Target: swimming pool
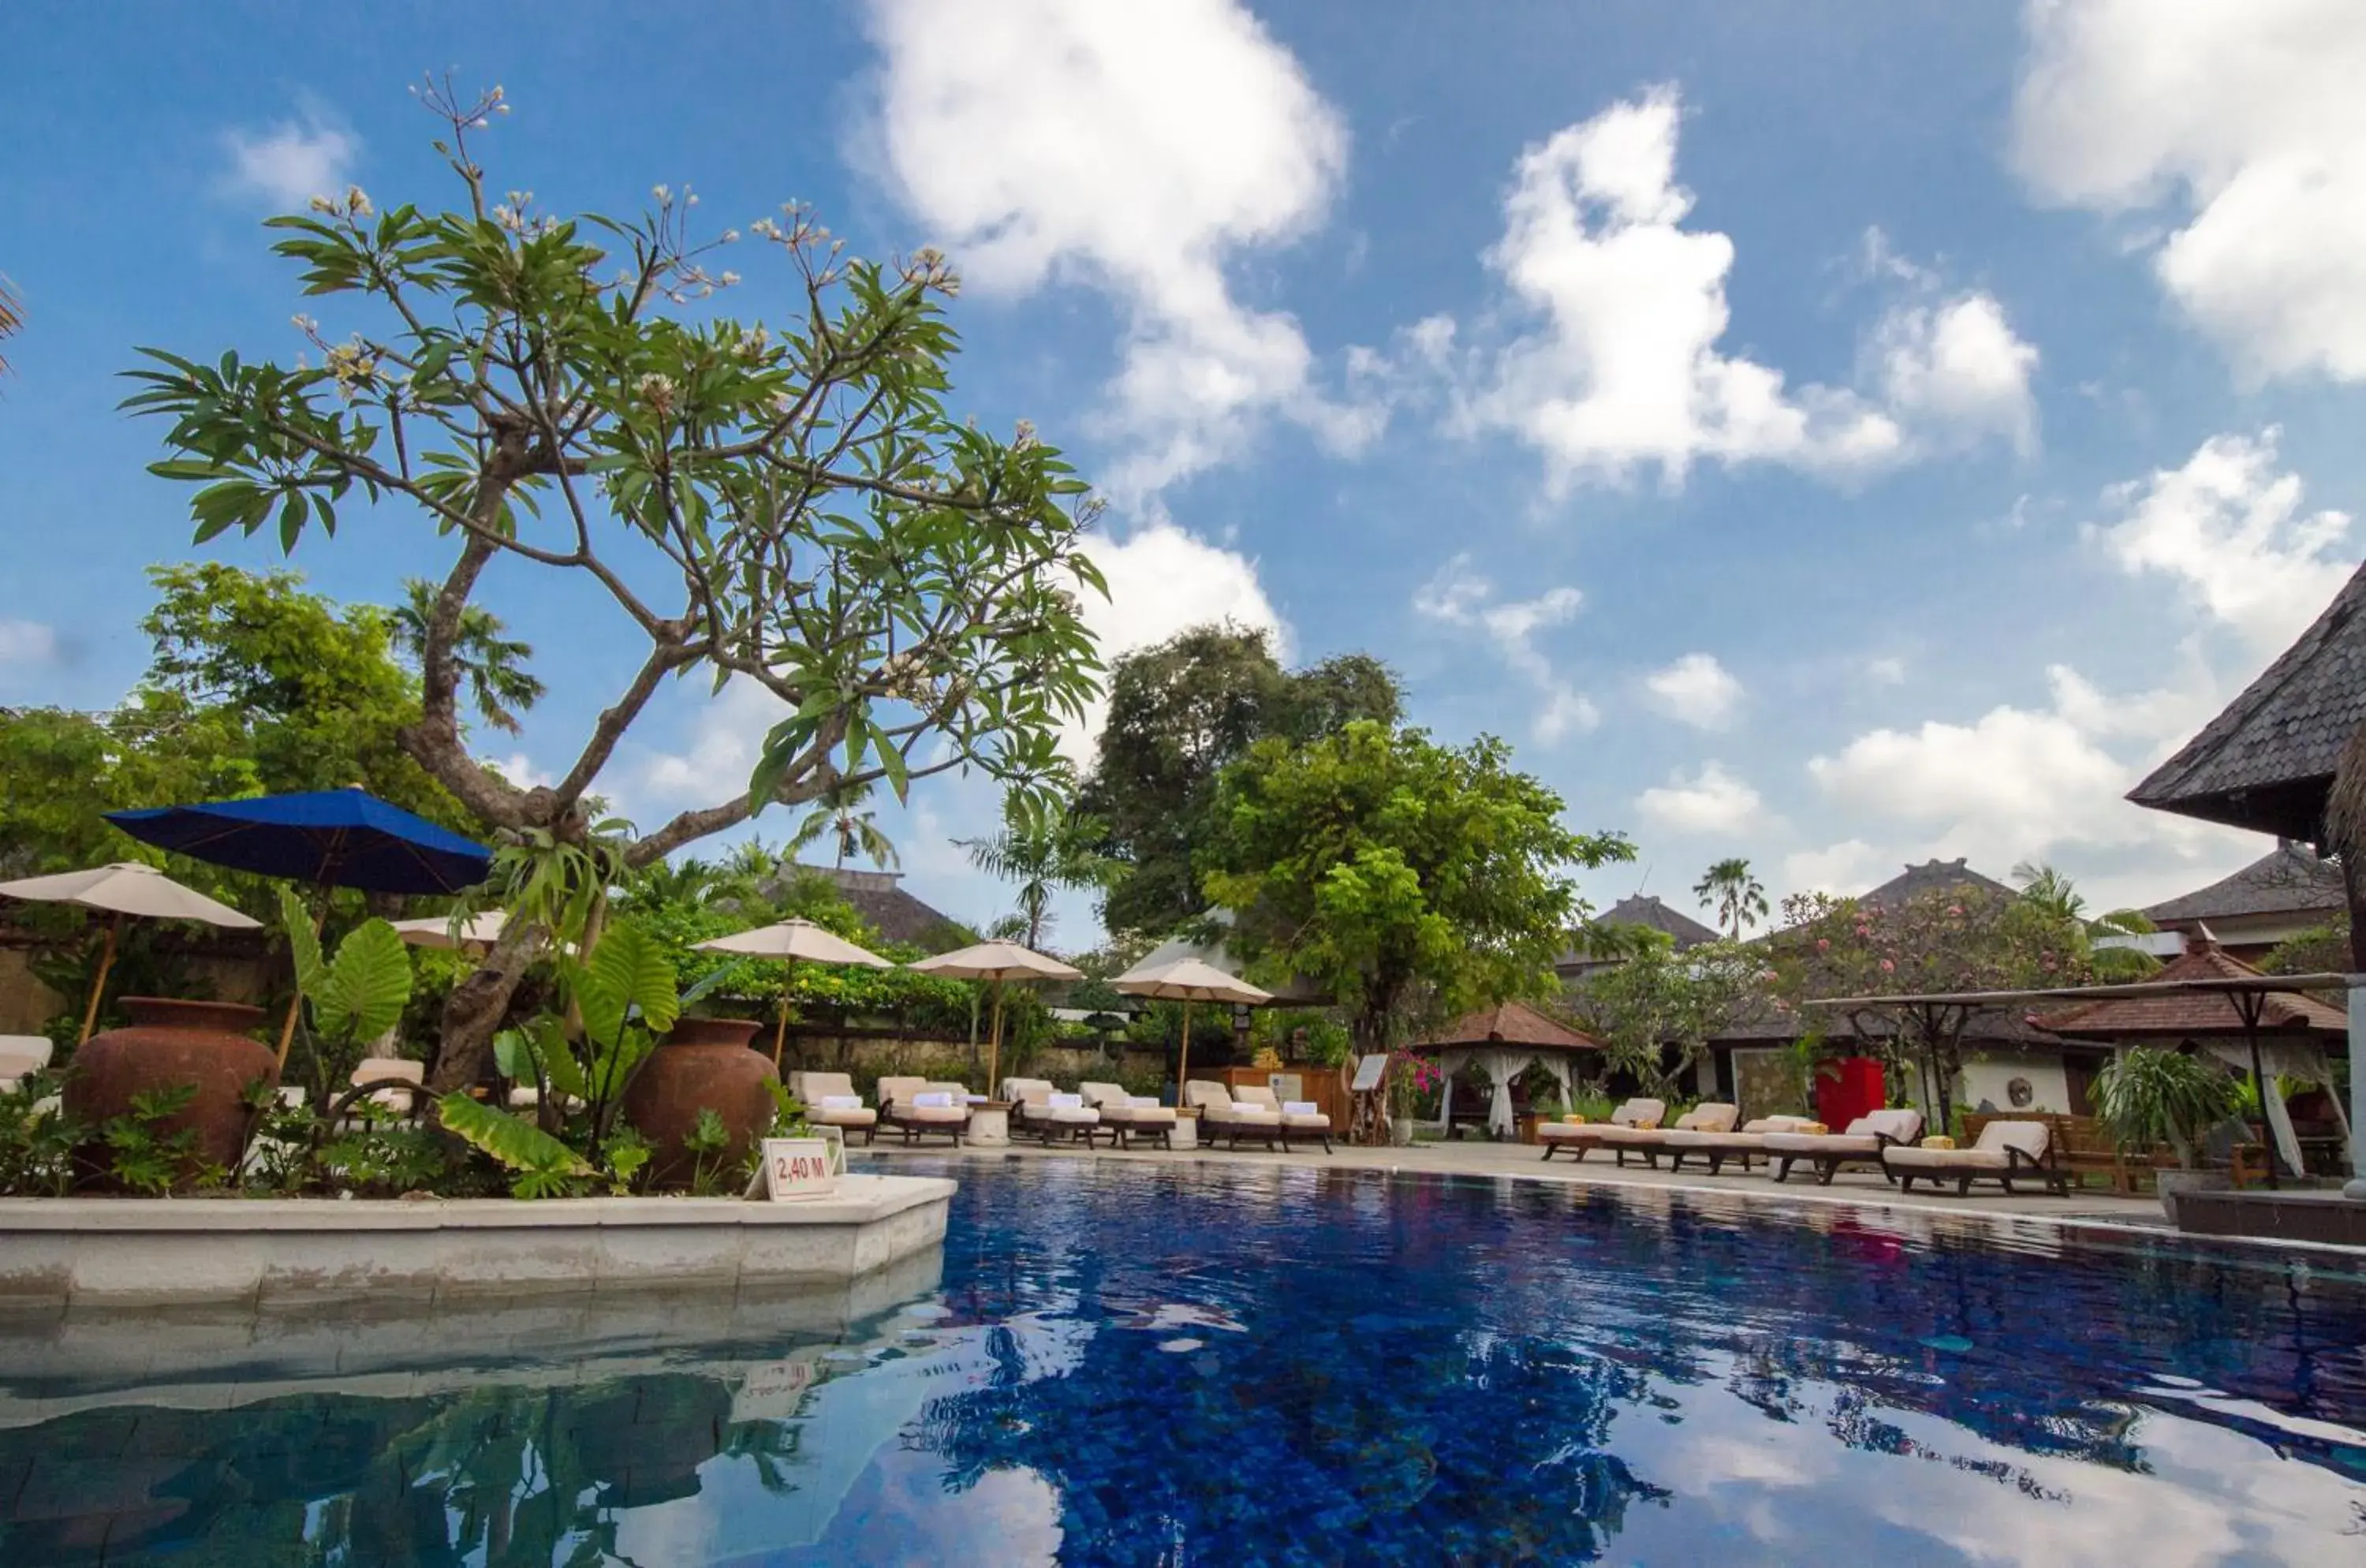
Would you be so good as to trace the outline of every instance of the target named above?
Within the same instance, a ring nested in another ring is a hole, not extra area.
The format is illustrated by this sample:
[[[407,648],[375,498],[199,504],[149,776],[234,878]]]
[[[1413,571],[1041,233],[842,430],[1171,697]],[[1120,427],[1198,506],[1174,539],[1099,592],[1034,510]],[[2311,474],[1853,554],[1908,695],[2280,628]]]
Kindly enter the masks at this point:
[[[1587,1560],[1679,1563],[2366,1562],[2366,1270],[2354,1259],[2185,1247],[2015,1224],[1597,1188],[1251,1167],[1017,1159],[934,1166],[963,1179],[939,1276],[907,1274],[831,1321],[805,1303],[431,1305],[400,1345],[333,1314],[258,1332],[231,1314],[191,1326],[0,1323],[0,1562],[670,1563],[1416,1563]]]

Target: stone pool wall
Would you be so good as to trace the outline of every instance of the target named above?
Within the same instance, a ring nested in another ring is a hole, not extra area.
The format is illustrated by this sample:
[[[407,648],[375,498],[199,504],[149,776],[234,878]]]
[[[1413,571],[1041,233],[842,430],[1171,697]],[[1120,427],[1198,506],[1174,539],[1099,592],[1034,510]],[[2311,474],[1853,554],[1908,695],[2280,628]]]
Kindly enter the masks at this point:
[[[440,1300],[473,1292],[812,1286],[851,1280],[941,1245],[954,1182],[941,1179],[852,1174],[832,1197],[784,1204],[727,1199],[621,1198],[548,1201],[427,1201],[33,1199],[0,1201],[0,1308],[225,1302],[317,1301],[343,1297]]]

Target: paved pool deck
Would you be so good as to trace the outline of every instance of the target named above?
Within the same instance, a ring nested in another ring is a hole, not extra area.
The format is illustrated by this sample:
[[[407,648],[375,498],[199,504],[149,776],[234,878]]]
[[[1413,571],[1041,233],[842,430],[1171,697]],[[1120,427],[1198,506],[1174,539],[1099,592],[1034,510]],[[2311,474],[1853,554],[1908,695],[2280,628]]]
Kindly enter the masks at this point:
[[[1547,1162],[1539,1146],[1465,1140],[1393,1147],[1335,1147],[1327,1156],[1319,1147],[1285,1153],[1265,1150],[1115,1150],[1015,1141],[1010,1147],[952,1149],[940,1143],[909,1148],[884,1140],[871,1151],[884,1170],[906,1159],[1085,1159],[1189,1166],[1194,1168],[1301,1168],[1484,1177],[1569,1185],[1654,1189],[1796,1206],[1805,1204],[1927,1212],[2172,1234],[2158,1201],[2149,1192],[2129,1197],[2089,1187],[2060,1197],[2024,1187],[2009,1196],[1986,1182],[1964,1196],[1950,1190],[1901,1192],[1873,1169],[1842,1169],[1826,1188],[1802,1167],[1778,1185],[1762,1166],[1745,1175],[1731,1166],[1716,1177],[1696,1164],[1678,1173],[1632,1161],[1622,1168],[1607,1154],[1591,1153],[1581,1164],[1561,1152]]]

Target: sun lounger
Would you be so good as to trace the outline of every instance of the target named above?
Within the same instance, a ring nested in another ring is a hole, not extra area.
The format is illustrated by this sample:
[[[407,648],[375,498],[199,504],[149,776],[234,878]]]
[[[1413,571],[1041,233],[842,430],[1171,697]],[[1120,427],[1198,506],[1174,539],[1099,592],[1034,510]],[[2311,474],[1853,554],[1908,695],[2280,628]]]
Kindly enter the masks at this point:
[[[907,1145],[925,1135],[945,1136],[956,1146],[960,1146],[971,1118],[965,1087],[958,1084],[931,1083],[915,1077],[884,1077],[878,1080],[877,1093],[880,1103],[879,1125],[900,1130]]]
[[[1654,1169],[1659,1153],[1673,1154],[1685,1145],[1684,1141],[1696,1136],[1730,1135],[1739,1121],[1738,1108],[1725,1102],[1704,1102],[1679,1116],[1672,1128],[1644,1129],[1650,1135],[1629,1142],[1621,1142],[1613,1145],[1618,1154],[1639,1153]]]
[[[1915,1180],[1955,1181],[1959,1194],[1967,1194],[1975,1179],[1994,1179],[2010,1194],[2016,1181],[2036,1181],[2058,1195],[2067,1195],[2068,1173],[2060,1161],[2048,1127],[2042,1122],[1995,1120],[1985,1124],[1975,1145],[1966,1149],[1941,1149],[1895,1145],[1883,1151],[1885,1169],[1907,1191]]]
[[[402,1118],[412,1116],[423,1093],[424,1064],[417,1061],[390,1057],[366,1057],[353,1069],[348,1082],[356,1090],[371,1085],[366,1094],[352,1097],[366,1100]]]
[[[843,1137],[850,1137],[854,1131],[863,1131],[866,1147],[875,1140],[879,1115],[874,1109],[864,1106],[854,1089],[850,1074],[810,1072],[792,1073],[789,1085],[792,1094],[805,1105],[809,1124],[839,1127]]]
[[[1014,1131],[1036,1135],[1048,1146],[1056,1137],[1083,1142],[1089,1148],[1102,1127],[1098,1111],[1086,1104],[1081,1095],[1061,1093],[1047,1080],[1006,1077],[1001,1087],[1002,1099],[1013,1105],[1018,1121]]]
[[[1579,1162],[1590,1148],[1611,1146],[1635,1141],[1647,1129],[1655,1130],[1665,1113],[1664,1102],[1656,1099],[1634,1098],[1617,1108],[1608,1122],[1549,1122],[1539,1124],[1538,1136],[1545,1148],[1543,1158],[1549,1161],[1556,1151],[1567,1148]],[[1624,1164],[1623,1151],[1617,1163]]]
[[[1331,1122],[1312,1101],[1281,1101],[1270,1087],[1243,1086],[1233,1090],[1234,1103],[1274,1111],[1281,1120],[1280,1145],[1287,1153],[1291,1136],[1320,1139],[1327,1156],[1333,1152],[1330,1142]]]
[[[1707,1161],[1710,1175],[1720,1174],[1724,1161],[1737,1158],[1745,1173],[1751,1168],[1752,1162],[1763,1153],[1765,1134],[1790,1132],[1813,1123],[1804,1116],[1781,1115],[1754,1119],[1734,1131],[1671,1130],[1663,1138],[1661,1152],[1670,1155],[1672,1170],[1682,1170],[1686,1158]]]
[[[1841,1134],[1781,1133],[1766,1134],[1763,1148],[1769,1160],[1774,1181],[1785,1181],[1794,1162],[1807,1161],[1814,1167],[1819,1185],[1829,1185],[1841,1165],[1864,1163],[1881,1164],[1886,1149],[1911,1143],[1921,1134],[1921,1113],[1910,1108],[1875,1111],[1856,1119]]]
[[[1085,1100],[1099,1111],[1102,1122],[1119,1145],[1130,1147],[1134,1136],[1155,1138],[1163,1148],[1173,1148],[1172,1135],[1177,1118],[1175,1108],[1165,1106],[1153,1098],[1131,1096],[1119,1085],[1098,1082],[1081,1082],[1078,1087]]]
[[[1272,1146],[1284,1135],[1280,1111],[1236,1101],[1224,1084],[1193,1079],[1183,1086],[1185,1097],[1191,1105],[1199,1109],[1205,1144],[1211,1147],[1219,1137],[1228,1140],[1229,1147],[1236,1151],[1243,1137]]]
[[[23,1077],[45,1070],[52,1057],[53,1044],[47,1037],[36,1035],[0,1035],[0,1092],[13,1092],[19,1088]]]

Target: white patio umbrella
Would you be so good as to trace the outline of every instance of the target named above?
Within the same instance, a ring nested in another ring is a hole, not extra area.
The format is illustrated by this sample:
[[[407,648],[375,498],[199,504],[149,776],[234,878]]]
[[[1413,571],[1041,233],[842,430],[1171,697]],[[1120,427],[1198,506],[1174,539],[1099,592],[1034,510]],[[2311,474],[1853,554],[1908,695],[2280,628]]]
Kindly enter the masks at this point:
[[[696,943],[695,948],[740,955],[781,959],[792,967],[796,961],[858,965],[881,969],[894,967],[890,962],[804,919],[795,919]],[[773,1062],[777,1070],[783,1055],[786,1016],[789,1005],[788,983],[785,976],[776,1023]]]
[[[479,954],[490,951],[498,942],[505,927],[507,916],[503,911],[490,909],[456,921],[453,916],[430,916],[392,922],[392,927],[405,943],[415,946],[445,950],[457,949]]]
[[[1181,1001],[1183,1011],[1177,1080],[1177,1101],[1181,1106],[1188,1063],[1189,1021],[1192,1005],[1200,1002],[1259,1005],[1272,1000],[1272,995],[1197,958],[1186,958],[1154,968],[1131,970],[1112,982],[1113,988],[1124,994]]]
[[[79,1039],[86,1042],[92,1032],[107,980],[116,955],[122,919],[127,916],[194,920],[227,929],[257,930],[261,922],[171,879],[156,868],[137,863],[118,863],[94,869],[0,883],[0,895],[29,901],[73,903],[109,913],[98,972],[87,1004]]]
[[[1082,972],[1060,961],[1007,941],[990,941],[911,963],[910,970],[954,978],[991,981],[994,987],[988,1077],[986,1090],[990,1097],[996,1093],[1004,985],[1008,981],[1071,980],[1083,978]]]

